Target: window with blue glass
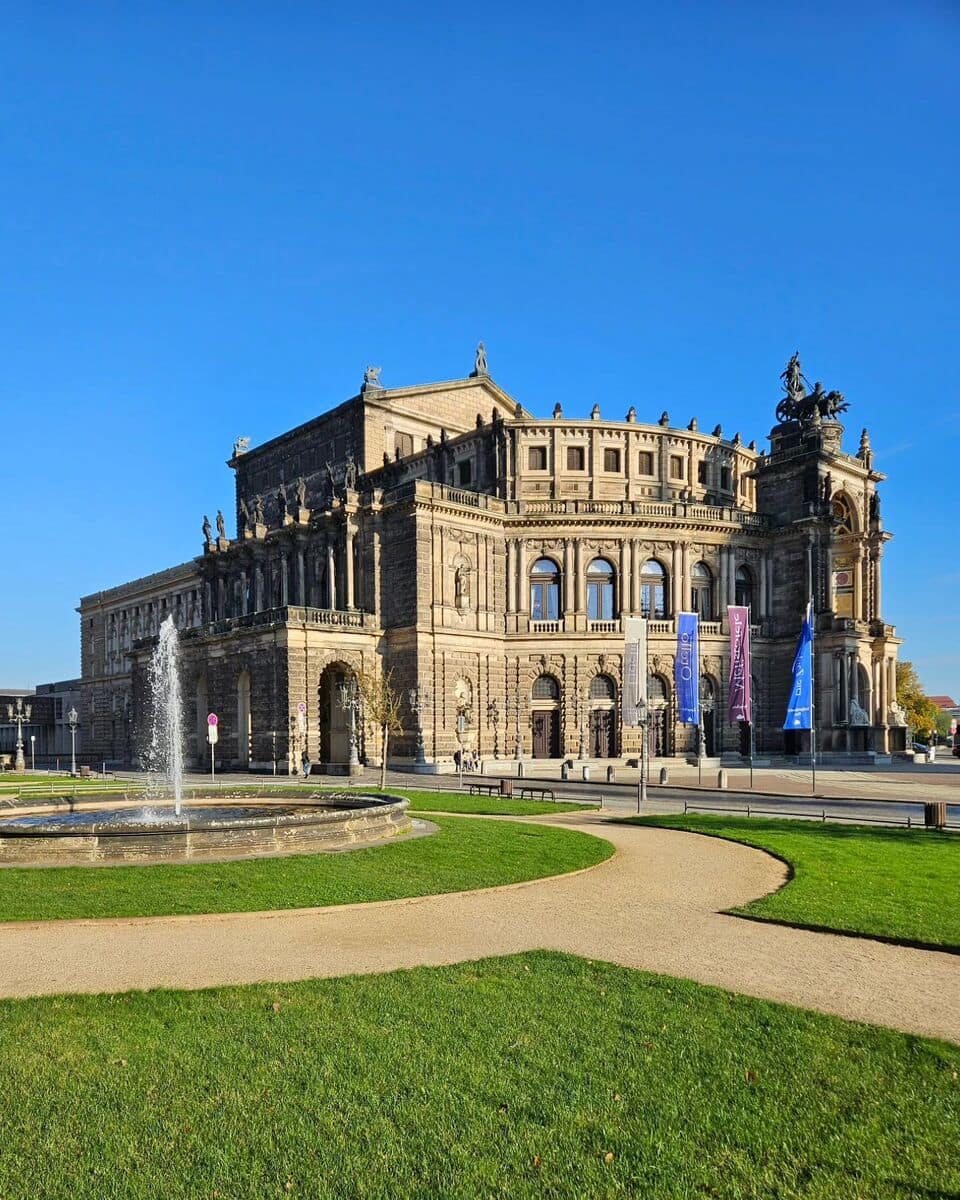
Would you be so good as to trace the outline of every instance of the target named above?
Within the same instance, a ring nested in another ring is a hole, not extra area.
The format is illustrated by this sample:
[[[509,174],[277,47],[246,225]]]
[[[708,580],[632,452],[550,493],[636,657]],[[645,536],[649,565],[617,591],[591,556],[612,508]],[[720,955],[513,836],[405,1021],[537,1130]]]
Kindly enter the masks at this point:
[[[587,574],[587,591],[588,619],[593,620],[613,620],[615,615],[615,570],[606,560],[598,558],[590,563]]]
[[[641,573],[641,611],[643,616],[652,619],[665,619],[667,615],[666,596],[667,575],[662,565],[654,559],[649,559],[643,566]]]
[[[531,619],[536,621],[547,620],[559,620],[560,571],[556,563],[547,558],[541,558],[534,563],[530,572],[530,611]]]

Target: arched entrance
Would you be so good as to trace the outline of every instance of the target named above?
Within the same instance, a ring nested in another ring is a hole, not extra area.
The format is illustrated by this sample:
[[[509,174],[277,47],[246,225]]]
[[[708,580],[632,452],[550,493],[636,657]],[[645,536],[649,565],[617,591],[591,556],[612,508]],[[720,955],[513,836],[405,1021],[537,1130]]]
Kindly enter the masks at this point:
[[[320,734],[319,742],[321,771],[334,774],[348,774],[351,757],[351,741],[357,741],[356,749],[358,756],[360,750],[359,741],[362,735],[359,724],[349,706],[344,704],[342,688],[355,682],[354,673],[348,665],[339,662],[328,665],[321,674],[318,690],[318,723]]]
[[[716,707],[717,703],[717,689],[712,677],[704,675],[700,680],[699,693],[702,735],[703,739],[703,752],[706,757],[711,758],[717,756],[717,739],[716,735],[717,721]]]
[[[614,680],[606,674],[600,674],[592,678],[589,689],[589,731],[588,756],[592,758],[611,758],[617,755],[617,689]]]
[[[667,680],[659,675],[648,676],[648,755],[652,758],[667,757],[673,753],[673,741],[672,736],[673,726],[670,707],[670,689]]]
[[[537,758],[556,758],[560,756],[560,687],[558,681],[552,675],[542,674],[534,680],[531,692],[531,717],[532,757]]]

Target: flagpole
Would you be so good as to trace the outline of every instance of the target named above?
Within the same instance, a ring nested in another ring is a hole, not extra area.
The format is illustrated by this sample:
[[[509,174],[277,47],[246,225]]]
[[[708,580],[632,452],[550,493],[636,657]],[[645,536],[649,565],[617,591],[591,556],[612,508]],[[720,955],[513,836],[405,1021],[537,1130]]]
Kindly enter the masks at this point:
[[[754,730],[754,692],[752,674],[752,604],[748,609],[747,635],[750,652],[749,660],[750,668],[749,684],[750,688],[750,712],[749,745],[750,785],[751,791],[754,787],[754,755],[755,751]]]

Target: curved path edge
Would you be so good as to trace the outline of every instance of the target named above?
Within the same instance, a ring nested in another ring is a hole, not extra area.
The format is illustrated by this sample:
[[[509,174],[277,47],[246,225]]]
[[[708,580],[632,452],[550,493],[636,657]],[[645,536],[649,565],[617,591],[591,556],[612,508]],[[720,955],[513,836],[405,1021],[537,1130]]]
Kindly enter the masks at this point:
[[[782,886],[787,868],[763,851],[740,844],[663,829],[620,824],[599,813],[569,813],[535,820],[600,835],[613,844],[618,853],[601,863],[570,874],[487,889],[318,909],[236,914],[8,924],[0,927],[0,997],[25,997],[73,992],[94,993],[156,988],[193,988],[381,972],[423,965],[440,965],[543,948],[690,979],[739,993],[960,1043],[960,972],[954,955],[751,920],[723,913]]]

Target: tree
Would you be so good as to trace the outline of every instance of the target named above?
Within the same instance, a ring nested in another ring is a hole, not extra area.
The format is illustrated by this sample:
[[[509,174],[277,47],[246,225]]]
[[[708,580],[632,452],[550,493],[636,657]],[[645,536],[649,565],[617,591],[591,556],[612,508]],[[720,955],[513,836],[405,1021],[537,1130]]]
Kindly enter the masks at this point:
[[[377,729],[380,737],[381,765],[380,788],[385,788],[388,748],[390,735],[402,732],[400,695],[392,686],[392,670],[385,673],[375,670],[357,671],[357,683],[361,700],[364,720]]]
[[[898,701],[906,711],[908,726],[918,735],[932,740],[936,728],[940,710],[926,695],[913,664],[908,661],[897,662],[896,669],[897,697]]]

